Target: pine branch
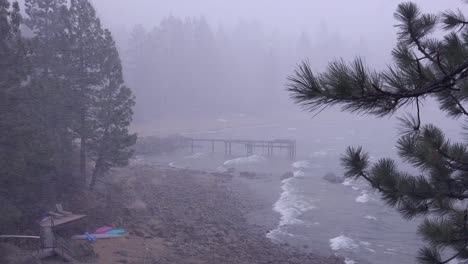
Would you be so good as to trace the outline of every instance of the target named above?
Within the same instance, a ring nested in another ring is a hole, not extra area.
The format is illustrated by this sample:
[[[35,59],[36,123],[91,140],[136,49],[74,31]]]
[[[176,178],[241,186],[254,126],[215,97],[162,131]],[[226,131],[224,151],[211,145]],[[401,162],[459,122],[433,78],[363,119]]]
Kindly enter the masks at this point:
[[[440,262],[440,264],[445,264],[450,262],[455,259],[459,257],[468,246],[468,243],[465,243],[465,244],[455,255],[448,259],[444,261]]]
[[[414,129],[418,132],[421,126],[421,121],[420,110],[420,106],[419,97],[416,97],[417,114],[417,124]]]
[[[465,162],[458,160],[455,158],[451,156],[440,148],[436,148],[437,152],[443,157],[448,160],[448,161],[451,166],[454,166],[454,169],[468,172],[468,162]],[[453,163],[456,163],[456,165],[451,164]]]
[[[468,23],[468,22],[461,11],[458,8],[457,12],[453,11],[448,11],[442,14],[443,24],[444,22],[444,28],[445,30],[449,30],[454,29],[458,27],[461,31]]]
[[[468,112],[467,111],[458,99],[450,92],[449,91],[449,95],[451,98],[457,105],[460,109],[460,111],[464,114],[462,115],[468,116]]]

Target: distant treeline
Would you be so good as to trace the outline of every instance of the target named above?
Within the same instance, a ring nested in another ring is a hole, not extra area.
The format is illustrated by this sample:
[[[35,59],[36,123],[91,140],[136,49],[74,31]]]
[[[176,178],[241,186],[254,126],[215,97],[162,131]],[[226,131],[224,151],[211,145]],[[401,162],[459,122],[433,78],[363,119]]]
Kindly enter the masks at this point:
[[[103,28],[91,4],[86,0],[26,0],[23,14],[18,3],[0,0],[0,228],[0,233],[23,230],[35,221],[58,201],[62,201],[85,187],[94,186],[96,179],[109,171],[112,167],[125,165],[132,154],[131,146],[136,142],[136,136],[127,131],[132,118],[135,99],[130,89],[124,85],[121,62],[111,32]],[[93,173],[87,175],[88,170]]]
[[[296,62],[309,57],[313,65],[319,65],[335,55],[329,53],[333,50],[339,50],[346,45],[351,46],[349,42],[344,44],[338,35],[330,32],[323,25],[320,38],[311,39],[307,33],[303,33],[298,39],[292,41],[278,32],[266,33],[259,24],[252,22],[241,22],[234,28],[226,29],[221,26],[215,29],[203,17],[182,19],[171,16],[162,20],[160,24],[148,31],[142,26],[137,26],[129,33],[119,33],[120,46],[123,56],[125,78],[135,90],[138,100],[136,108],[136,122],[153,121],[165,116],[213,116],[236,113],[255,114],[271,114],[275,111],[293,109],[284,87],[287,75],[291,73]]]

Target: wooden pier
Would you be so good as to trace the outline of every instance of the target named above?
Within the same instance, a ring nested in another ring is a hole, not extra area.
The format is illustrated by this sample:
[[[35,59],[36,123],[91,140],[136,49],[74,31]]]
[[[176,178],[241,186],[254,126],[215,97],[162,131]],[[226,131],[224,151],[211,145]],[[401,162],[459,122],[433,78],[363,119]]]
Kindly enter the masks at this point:
[[[232,156],[232,149],[233,145],[239,145],[244,147],[247,155],[253,155],[257,149],[262,149],[267,150],[267,155],[272,157],[277,149],[279,153],[283,149],[287,150],[288,157],[292,159],[296,157],[296,141],[287,139],[280,139],[268,141],[269,140],[253,140],[213,139],[200,139],[190,138],[186,140],[188,140],[192,153],[194,152],[196,147],[200,144],[210,144],[212,153],[214,153],[218,144],[224,145],[224,151],[226,156]]]

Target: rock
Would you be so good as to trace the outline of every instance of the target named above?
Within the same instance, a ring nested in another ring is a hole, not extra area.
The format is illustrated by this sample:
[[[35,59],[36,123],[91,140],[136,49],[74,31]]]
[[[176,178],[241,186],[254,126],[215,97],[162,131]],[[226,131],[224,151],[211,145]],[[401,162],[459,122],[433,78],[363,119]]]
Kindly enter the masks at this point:
[[[293,172],[288,172],[284,173],[281,177],[280,180],[285,180],[291,178],[295,177],[294,176]]]
[[[247,179],[252,179],[256,177],[257,176],[256,173],[252,172],[240,172],[240,177],[249,178]]]
[[[144,237],[144,233],[142,231],[138,230],[134,230],[133,232],[136,236],[140,237]]]
[[[114,252],[117,254],[124,257],[128,257],[128,252],[124,250],[119,250],[121,251]]]
[[[332,173],[328,173],[322,178],[332,183],[343,183],[344,179],[341,177],[339,177]]]

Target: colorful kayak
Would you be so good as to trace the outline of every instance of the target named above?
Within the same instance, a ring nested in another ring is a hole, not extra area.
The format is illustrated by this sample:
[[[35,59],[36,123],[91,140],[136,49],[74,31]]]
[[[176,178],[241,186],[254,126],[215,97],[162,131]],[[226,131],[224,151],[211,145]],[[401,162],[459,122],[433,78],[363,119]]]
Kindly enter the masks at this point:
[[[100,227],[102,228],[98,228],[95,233],[96,234],[104,234],[108,232],[113,230],[113,228],[111,227]]]
[[[116,229],[114,230],[113,230],[106,232],[106,234],[115,235],[122,235],[126,233],[126,230],[124,229]]]
[[[71,239],[76,240],[88,240],[90,236],[91,237],[94,239],[107,239],[123,237],[125,235],[121,234],[90,234],[86,235],[76,235],[71,237]]]

